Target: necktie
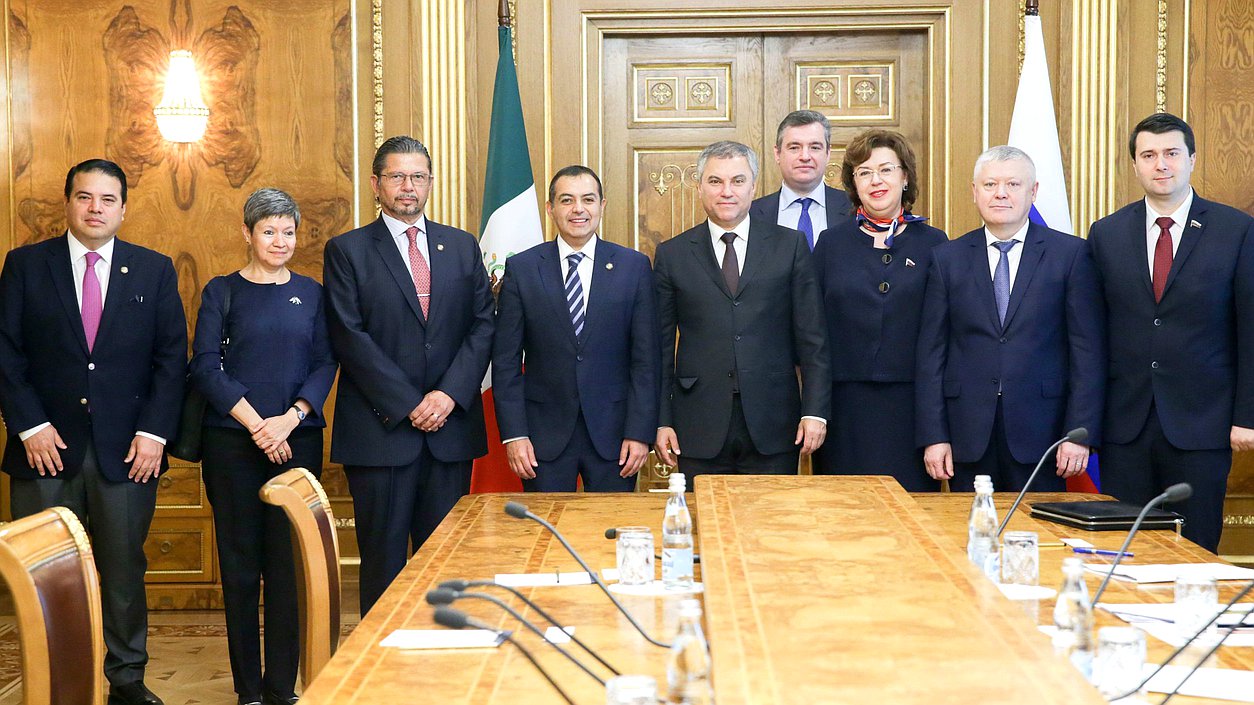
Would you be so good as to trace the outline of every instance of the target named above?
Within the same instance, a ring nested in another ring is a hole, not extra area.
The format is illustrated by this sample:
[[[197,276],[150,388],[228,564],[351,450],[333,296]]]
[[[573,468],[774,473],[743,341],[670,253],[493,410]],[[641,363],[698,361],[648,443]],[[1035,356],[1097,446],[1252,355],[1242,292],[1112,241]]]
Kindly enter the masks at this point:
[[[810,250],[813,251],[815,244],[813,225],[808,210],[814,200],[808,197],[798,199],[803,209],[798,221],[798,229],[806,236],[806,240]]]
[[[1170,229],[1174,222],[1171,217],[1161,217],[1154,220],[1161,230],[1156,243],[1154,252],[1152,280],[1153,286],[1153,291],[1156,303],[1161,301],[1173,260],[1173,250]]]
[[[568,268],[565,279],[565,289],[569,312],[576,337],[580,337],[583,331],[586,320],[583,290],[577,268],[585,255],[579,252],[574,252],[567,256]]]
[[[417,242],[417,237],[420,231],[416,226],[411,226],[405,231],[409,241],[408,254],[411,273],[424,318],[428,316],[430,303],[430,290],[431,280],[429,266],[418,247]]]
[[[993,285],[998,314],[1000,323],[1004,325],[1007,312],[1010,294],[1010,272],[1008,254],[1017,242],[1016,240],[993,242],[992,246],[998,249],[1001,254],[995,270]]]
[[[733,231],[722,234],[721,239],[725,246],[725,251],[721,265],[722,272],[725,283],[729,291],[733,296],[737,294],[739,278],[739,269],[738,258],[733,245],[736,235]]]
[[[82,301],[81,314],[87,345],[90,353],[93,347],[100,323],[102,312],[102,289],[94,266],[103,258],[95,251],[86,253],[86,267],[83,278],[82,287]]]

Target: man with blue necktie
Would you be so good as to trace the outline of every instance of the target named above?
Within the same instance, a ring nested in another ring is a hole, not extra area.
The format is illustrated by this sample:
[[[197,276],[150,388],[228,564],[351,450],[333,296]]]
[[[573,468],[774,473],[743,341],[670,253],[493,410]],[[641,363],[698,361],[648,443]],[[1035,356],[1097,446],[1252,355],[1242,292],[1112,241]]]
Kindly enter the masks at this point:
[[[1091,225],[1088,241],[1100,274],[1109,324],[1109,401],[1106,414],[1107,442],[1102,449],[1102,490],[1124,501],[1142,504],[1174,483],[1187,482],[1194,486],[1191,498],[1169,508],[1185,515],[1183,536],[1214,552],[1219,544],[1227,482],[1233,451],[1254,450],[1254,218],[1232,207],[1204,199],[1190,186],[1196,151],[1192,127],[1174,115],[1159,113],[1145,118],[1133,129],[1128,149],[1145,196]]]
[[[1038,186],[1034,165],[1027,154],[1011,146],[990,148],[976,160],[972,185],[973,196],[985,226],[935,248],[924,300],[916,360],[916,439],[924,451],[925,470],[936,480],[948,479],[952,490],[971,492],[975,475],[990,475],[998,491],[1021,490],[1042,453],[1070,428],[1086,427],[1091,445],[1099,443],[1105,383],[1105,328],[1096,269],[1083,240],[1029,221]],[[1055,472],[1039,475],[1033,489],[1063,491],[1066,479],[1086,470],[1090,447],[1066,442],[1056,451]]]
[[[812,110],[798,110],[787,115],[778,126],[774,155],[784,183],[780,190],[752,201],[749,216],[802,232],[809,247],[812,251],[821,233],[852,215],[851,203],[845,192],[824,184],[824,177],[830,156],[830,123],[823,114]]]
[[[510,466],[528,491],[575,491],[580,477],[587,492],[632,491],[656,433],[660,370],[656,297],[650,261],[646,255],[597,237],[605,202],[599,177],[588,167],[576,165],[559,169],[549,184],[547,211],[558,229],[558,238],[509,257],[500,291],[493,348],[492,369],[495,407]]]

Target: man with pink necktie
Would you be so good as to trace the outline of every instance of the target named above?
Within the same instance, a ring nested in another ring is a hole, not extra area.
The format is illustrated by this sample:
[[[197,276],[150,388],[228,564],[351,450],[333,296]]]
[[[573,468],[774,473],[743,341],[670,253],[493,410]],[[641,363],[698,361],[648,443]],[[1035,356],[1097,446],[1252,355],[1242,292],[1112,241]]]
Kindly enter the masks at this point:
[[[176,433],[183,394],[187,347],[186,321],[172,261],[162,254],[116,239],[126,211],[127,177],[116,163],[94,158],[70,168],[65,183],[67,234],[10,251],[0,277],[0,404],[8,436],[2,469],[11,476],[11,507],[15,519],[55,506],[70,507],[88,529],[100,578],[110,705],[154,705],[162,701],[145,687],[147,613],[144,584],[146,560],[143,548],[155,507],[158,475],[166,469],[165,442]]]

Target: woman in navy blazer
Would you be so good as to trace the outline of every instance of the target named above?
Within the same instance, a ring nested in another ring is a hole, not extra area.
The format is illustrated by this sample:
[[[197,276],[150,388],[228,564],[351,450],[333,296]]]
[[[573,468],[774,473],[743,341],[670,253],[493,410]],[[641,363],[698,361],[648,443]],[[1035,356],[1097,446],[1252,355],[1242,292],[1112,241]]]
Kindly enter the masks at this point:
[[[262,504],[257,493],[267,480],[290,468],[302,467],[319,476],[323,460],[322,409],[337,370],[328,341],[321,284],[286,269],[295,249],[300,212],[292,197],[278,189],[264,188],[252,193],[244,207],[243,235],[250,248],[250,261],[241,271],[211,279],[202,295],[190,368],[193,381],[208,400],[203,429],[203,475],[214,518],[227,621],[229,655],[240,705],[295,703],[294,688],[300,652],[295,571],[287,521],[279,508]],[[258,610],[263,576],[265,593],[265,675],[262,671]]]
[[[885,474],[894,476],[908,491],[938,491],[939,483],[927,476],[914,436],[914,372],[917,335],[932,247],[947,241],[946,234],[909,212],[919,193],[915,154],[905,138],[896,132],[876,129],[861,133],[847,148],[841,170],[843,183],[856,211],[854,219],[841,222],[821,235],[813,252],[829,334],[833,388],[827,440],[815,456],[817,474]]]

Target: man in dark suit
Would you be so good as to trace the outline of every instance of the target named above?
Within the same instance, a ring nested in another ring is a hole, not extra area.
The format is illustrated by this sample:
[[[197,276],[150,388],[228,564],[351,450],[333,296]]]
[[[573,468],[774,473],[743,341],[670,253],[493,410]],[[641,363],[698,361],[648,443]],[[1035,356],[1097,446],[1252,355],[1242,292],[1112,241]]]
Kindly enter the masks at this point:
[[[758,172],[757,154],[743,144],[726,141],[707,146],[698,159],[698,194],[709,220],[657,246],[655,268],[661,336],[662,382],[656,449],[660,458],[690,475],[709,473],[796,473],[799,452],[808,456],[823,443],[830,406],[831,381],[824,319],[811,254],[799,232],[749,217],[749,206]]]
[[[0,403],[9,435],[2,470],[11,476],[11,508],[18,518],[58,505],[70,508],[88,529],[100,579],[110,705],[158,704],[162,701],[145,687],[147,616],[144,579],[147,564],[143,548],[155,507],[158,475],[167,468],[164,443],[176,433],[183,394],[187,346],[185,313],[179,298],[176,272],[169,257],[115,238],[126,212],[126,174],[113,162],[93,158],[69,169],[65,185],[67,235],[12,250],[0,275]]]
[[[1184,536],[1213,552],[1218,548],[1222,526],[1222,512],[1233,451],[1254,449],[1254,220],[1248,214],[1198,196],[1189,183],[1195,160],[1195,140],[1190,126],[1176,116],[1163,113],[1149,116],[1134,128],[1128,145],[1145,197],[1092,224],[1088,240],[1099,271],[1109,323],[1109,392],[1106,417],[1107,438],[1102,450],[1102,490],[1122,500],[1140,505],[1175,483],[1188,481],[1193,487],[1192,498],[1169,508],[1185,515]]]
[[[469,233],[427,220],[423,212],[431,187],[431,159],[426,147],[412,137],[400,136],[387,139],[374,154],[371,183],[382,211],[379,220],[329,240],[324,252],[324,277],[328,306],[328,328],[333,350],[341,365],[330,458],[344,465],[352,497],[361,563],[361,614],[365,614],[460,497],[469,491],[472,460],[487,452],[480,388],[490,357],[493,326],[492,296],[477,241]]]
[[[809,249],[813,250],[818,238],[825,230],[854,215],[850,200],[844,191],[827,186],[824,182],[824,174],[830,158],[830,123],[822,113],[810,110],[799,110],[788,114],[778,125],[774,156],[784,182],[780,190],[754,200],[749,213],[751,217],[800,231],[805,237]]]
[[[1096,271],[1083,240],[1028,221],[1037,188],[1035,169],[1029,155],[1015,148],[1000,145],[977,158],[972,185],[973,196],[985,226],[935,248],[925,295],[916,360],[917,442],[924,447],[925,468],[934,479],[949,479],[951,489],[970,492],[976,475],[990,475],[998,491],[1021,490],[1045,450],[1071,428],[1085,427],[1091,445],[1098,444],[1104,389],[1105,334]],[[1054,473],[1041,474],[1033,489],[1062,491],[1065,479],[1086,470],[1090,447],[1068,442],[1057,450]]]
[[[631,491],[656,433],[660,367],[658,355],[656,298],[649,259],[641,253],[597,238],[604,202],[600,178],[586,166],[569,166],[557,171],[549,186],[547,210],[560,236],[509,258],[499,296],[492,369],[496,411],[510,466],[529,491],[575,491],[578,476],[587,492]]]

